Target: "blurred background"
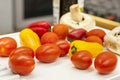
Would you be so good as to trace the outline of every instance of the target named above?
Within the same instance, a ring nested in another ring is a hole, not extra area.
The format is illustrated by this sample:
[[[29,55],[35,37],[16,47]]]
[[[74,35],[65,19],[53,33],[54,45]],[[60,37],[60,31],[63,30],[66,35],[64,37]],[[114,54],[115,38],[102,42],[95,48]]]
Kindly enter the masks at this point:
[[[84,12],[98,16],[108,19],[115,21],[120,22],[120,7],[119,3],[120,5],[120,0],[85,0],[84,5],[85,5],[84,8]]]
[[[29,24],[35,21],[41,20],[45,20],[51,23],[52,25],[53,23],[53,0],[0,0],[0,34],[4,34],[18,31],[24,28]],[[87,13],[102,17],[108,19],[115,21],[120,22],[120,7],[119,3],[120,5],[120,0],[84,0],[84,12]]]
[[[53,15],[52,17],[53,11],[52,0],[0,0],[0,34],[2,34],[14,32],[18,31],[24,28],[29,24],[36,21],[41,20],[45,20],[51,23],[52,25],[53,21]]]

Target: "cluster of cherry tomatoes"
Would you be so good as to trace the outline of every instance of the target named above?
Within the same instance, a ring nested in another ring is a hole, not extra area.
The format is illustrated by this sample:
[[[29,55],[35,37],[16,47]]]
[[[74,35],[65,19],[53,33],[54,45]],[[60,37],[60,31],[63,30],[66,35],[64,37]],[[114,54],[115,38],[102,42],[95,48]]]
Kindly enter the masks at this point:
[[[70,47],[70,41],[69,43],[66,39],[66,35],[67,36],[69,32],[69,28],[67,25],[61,24],[57,24],[52,28],[50,32],[48,32],[51,27],[50,26],[48,23],[49,22],[42,21],[44,22],[37,22],[29,25],[28,27],[38,34],[40,38],[41,44],[42,45],[35,50],[37,51],[33,51],[31,48],[27,47],[17,47],[17,43],[14,39],[9,37],[5,37],[0,39],[0,56],[9,56],[9,66],[11,69],[13,73],[17,73],[21,75],[26,75],[32,72],[35,66],[35,58],[39,61],[45,63],[50,63],[56,61],[59,57],[63,57],[67,55]],[[106,74],[111,72],[115,69],[117,62],[117,58],[113,53],[109,52],[104,52],[102,53],[96,57],[94,63],[95,67],[98,71],[100,73]],[[93,59],[91,54],[87,51],[84,50],[82,51],[77,52],[70,57],[71,61],[75,66],[77,68],[82,69],[86,69],[90,67],[93,61],[91,60]],[[89,32],[86,33],[88,34],[81,34],[80,36],[81,38],[81,35],[87,35],[86,41],[91,42],[97,42],[101,44],[103,44],[103,36],[106,34],[101,30],[97,29],[97,30]],[[44,26],[44,28],[40,27],[38,26]],[[86,32],[85,30],[84,33]],[[77,35],[76,33],[75,36]],[[74,36],[73,34],[72,37]],[[72,34],[71,32],[70,34]],[[94,37],[93,35],[94,33]]]
[[[51,30],[55,30],[53,31],[48,32],[48,31],[43,34],[41,33],[39,33],[39,36],[41,40],[41,46],[40,46],[34,51],[30,48],[25,46],[17,47],[17,43],[15,39],[11,37],[4,37],[0,39],[0,56],[5,57],[9,57],[9,59],[8,63],[10,68],[13,73],[17,73],[21,75],[27,75],[32,72],[35,66],[35,58],[39,61],[45,63],[50,63],[56,61],[57,58],[62,57],[67,55],[70,47],[70,43],[64,39],[60,39],[60,38],[64,38],[67,36],[64,34],[62,34],[66,36],[62,37],[64,36],[59,36],[54,32],[57,31],[59,33],[57,30],[59,28],[54,28]],[[39,25],[41,25],[41,24],[45,26],[47,23],[48,22],[43,22],[41,23],[40,21]],[[40,30],[44,28],[36,28]],[[35,25],[39,24],[38,23],[34,24]],[[63,31],[62,31],[62,32],[66,33]],[[57,25],[60,26],[62,25]]]
[[[81,50],[83,51],[78,51],[73,54],[71,58],[71,60],[74,66],[79,69],[85,70],[89,68],[92,64],[92,62],[94,66],[97,71],[101,74],[108,74],[115,70],[115,69],[117,65],[117,56],[113,53],[109,51],[107,51],[107,50],[98,54],[94,59],[93,61],[93,55],[91,55],[91,53],[86,50]],[[85,35],[84,41],[89,42],[96,42],[102,45],[102,46],[106,46],[104,44],[104,37],[106,34],[104,30],[100,29],[93,29],[91,30],[85,33],[87,34],[83,35],[79,35],[84,37]]]
[[[73,54],[71,58],[71,60],[75,67],[79,69],[85,70],[89,68],[92,64],[93,61],[94,63],[93,64],[96,70],[101,74],[108,74],[115,70],[115,69],[117,65],[117,57],[114,53],[107,51],[102,52],[95,57],[94,62],[91,54],[91,53],[85,50],[81,50],[83,51],[79,51]]]

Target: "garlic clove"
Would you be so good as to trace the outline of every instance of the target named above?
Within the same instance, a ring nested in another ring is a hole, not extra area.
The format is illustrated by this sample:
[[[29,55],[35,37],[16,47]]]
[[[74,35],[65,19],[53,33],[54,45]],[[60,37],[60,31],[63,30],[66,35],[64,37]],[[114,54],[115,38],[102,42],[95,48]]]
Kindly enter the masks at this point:
[[[104,42],[106,46],[106,48],[115,53],[119,55],[120,55],[120,41],[119,43],[120,39],[120,26],[118,27],[117,27],[113,29],[111,30],[113,31],[111,31],[105,35],[104,40]]]
[[[80,8],[78,4],[73,4],[75,5],[70,6],[70,11],[72,20],[73,20],[77,22],[81,22],[83,18],[83,15],[81,15]]]

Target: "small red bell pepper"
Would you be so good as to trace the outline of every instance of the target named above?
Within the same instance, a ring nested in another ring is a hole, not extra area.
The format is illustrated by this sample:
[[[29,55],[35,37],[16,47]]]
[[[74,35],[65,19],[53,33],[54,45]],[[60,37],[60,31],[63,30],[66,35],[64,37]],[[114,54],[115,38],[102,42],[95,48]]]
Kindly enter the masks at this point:
[[[80,29],[75,29],[69,32],[67,36],[68,41],[72,42],[74,40],[80,40],[84,37],[85,37],[87,31],[85,29],[79,28]]]
[[[45,21],[37,21],[39,22],[30,23],[32,24],[28,25],[28,28],[32,29],[35,33],[37,33],[40,38],[41,38],[42,35],[47,32],[51,30],[51,24],[49,22]]]

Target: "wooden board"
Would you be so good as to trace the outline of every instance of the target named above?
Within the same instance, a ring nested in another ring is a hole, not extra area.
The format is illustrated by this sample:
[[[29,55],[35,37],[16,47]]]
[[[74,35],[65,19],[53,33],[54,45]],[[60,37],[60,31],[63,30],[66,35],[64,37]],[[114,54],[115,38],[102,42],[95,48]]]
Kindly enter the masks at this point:
[[[95,18],[96,24],[96,25],[107,29],[111,29],[110,30],[118,26],[120,26],[120,23],[118,22],[113,21],[99,17],[91,15],[90,15],[94,20]]]

